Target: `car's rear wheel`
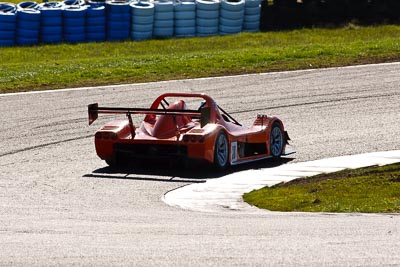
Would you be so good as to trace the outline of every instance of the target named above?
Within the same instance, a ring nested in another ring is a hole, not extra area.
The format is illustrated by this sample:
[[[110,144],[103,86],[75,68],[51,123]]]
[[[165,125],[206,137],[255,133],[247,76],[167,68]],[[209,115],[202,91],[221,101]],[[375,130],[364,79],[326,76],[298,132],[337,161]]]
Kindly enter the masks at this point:
[[[118,165],[118,164],[115,158],[111,158],[113,159],[108,159],[104,161],[111,167],[117,167]]]
[[[285,140],[284,139],[283,132],[282,128],[279,123],[275,122],[272,127],[271,130],[269,143],[270,141],[270,148],[271,156],[275,158],[279,158],[282,154],[284,149]]]
[[[218,135],[215,141],[214,156],[214,165],[217,169],[222,170],[226,168],[228,164],[229,153],[229,149],[228,140],[226,135],[222,130]]]
[[[107,164],[111,167],[115,168],[120,167],[127,165],[128,161],[128,159],[125,154],[119,153],[117,153],[112,156],[112,157],[105,160]]]

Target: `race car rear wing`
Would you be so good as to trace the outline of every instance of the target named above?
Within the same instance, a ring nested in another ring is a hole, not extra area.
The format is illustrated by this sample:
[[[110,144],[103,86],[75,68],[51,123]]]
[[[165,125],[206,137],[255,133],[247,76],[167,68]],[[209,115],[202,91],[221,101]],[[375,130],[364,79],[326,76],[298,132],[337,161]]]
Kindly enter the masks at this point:
[[[171,109],[157,109],[135,108],[113,107],[99,107],[97,102],[96,103],[88,105],[89,125],[91,125],[98,117],[98,113],[109,114],[126,114],[131,121],[130,114],[142,114],[171,115],[169,116],[183,115],[192,116],[201,118],[201,125],[202,127],[210,121],[210,108],[201,108],[201,110],[193,110]]]

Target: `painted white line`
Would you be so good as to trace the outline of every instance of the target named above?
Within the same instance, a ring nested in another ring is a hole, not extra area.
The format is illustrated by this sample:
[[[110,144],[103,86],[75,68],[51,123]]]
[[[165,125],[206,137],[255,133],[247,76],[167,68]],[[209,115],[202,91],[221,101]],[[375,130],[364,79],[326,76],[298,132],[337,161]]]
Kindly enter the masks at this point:
[[[394,151],[378,152],[348,156],[344,156],[299,163],[282,165],[278,167],[254,170],[249,170],[230,174],[220,178],[207,180],[206,183],[196,184],[191,184],[166,193],[162,199],[166,204],[194,211],[209,212],[234,211],[259,212],[264,212],[242,201],[242,195],[245,193],[282,182],[286,182],[298,178],[310,176],[322,173],[328,173],[350,168],[358,168],[376,165],[385,165],[400,162],[400,150]]]
[[[239,78],[257,76],[262,76],[269,75],[274,76],[284,74],[293,73],[297,73],[312,72],[326,70],[348,69],[361,68],[367,68],[373,66],[383,66],[400,65],[400,62],[391,62],[393,63],[388,63],[370,64],[349,66],[339,67],[323,68],[315,69],[308,69],[288,71],[274,72],[261,73],[236,75],[224,76],[212,77],[196,78],[180,80],[172,80],[152,82],[143,83],[125,84],[120,84],[100,86],[90,87],[85,87],[71,88],[48,90],[13,93],[0,94],[0,97],[4,97],[18,95],[41,94],[53,93],[64,92],[77,91],[81,91],[97,89],[117,88],[126,87],[130,87],[146,85],[156,85],[173,82],[184,81],[198,81],[215,79],[218,80],[222,79]]]

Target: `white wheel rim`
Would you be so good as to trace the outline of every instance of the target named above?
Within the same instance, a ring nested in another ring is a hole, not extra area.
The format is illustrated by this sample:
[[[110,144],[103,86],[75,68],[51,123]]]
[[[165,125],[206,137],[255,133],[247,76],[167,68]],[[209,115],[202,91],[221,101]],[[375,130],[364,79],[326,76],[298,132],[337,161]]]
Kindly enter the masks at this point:
[[[273,156],[280,156],[282,152],[283,145],[283,141],[282,132],[280,128],[281,127],[275,127],[272,129],[271,136],[270,144],[271,146],[271,152]]]
[[[217,143],[217,154],[216,152],[218,162],[220,166],[224,166],[226,164],[228,157],[228,146],[226,136],[221,134],[218,138]]]

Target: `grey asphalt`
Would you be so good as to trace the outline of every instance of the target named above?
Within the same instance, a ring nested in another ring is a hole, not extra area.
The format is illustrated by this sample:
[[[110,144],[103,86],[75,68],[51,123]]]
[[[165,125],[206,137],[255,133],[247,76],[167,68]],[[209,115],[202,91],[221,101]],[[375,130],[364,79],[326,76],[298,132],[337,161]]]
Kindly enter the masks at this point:
[[[250,125],[258,113],[278,115],[283,121],[292,139],[292,144],[297,153],[281,164],[288,164],[344,155],[400,149],[400,63],[253,75],[130,85],[121,85],[98,88],[24,94],[0,95],[0,112],[2,116],[0,128],[0,250],[0,265],[136,265],[213,266],[234,265],[277,266],[400,265],[400,215],[362,214],[257,213],[235,212],[208,213],[188,211],[166,205],[161,199],[166,192],[188,184],[201,182],[218,177],[223,174],[211,174],[201,169],[183,171],[149,166],[145,168],[116,171],[109,168],[95,154],[93,140],[94,131],[111,118],[101,117],[92,127],[87,125],[87,105],[96,101],[103,105],[147,107],[156,96],[164,92],[202,92],[213,96],[223,108],[244,124]],[[229,172],[273,167],[276,163],[266,161],[232,168]]]

